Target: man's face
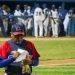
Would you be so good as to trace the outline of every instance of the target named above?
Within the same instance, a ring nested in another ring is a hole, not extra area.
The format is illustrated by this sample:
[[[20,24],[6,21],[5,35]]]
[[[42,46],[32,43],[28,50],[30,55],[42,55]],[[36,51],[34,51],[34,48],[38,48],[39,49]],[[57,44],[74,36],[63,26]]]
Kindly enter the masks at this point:
[[[24,10],[27,10],[29,8],[26,6],[24,6]]]
[[[15,35],[12,33],[11,32],[11,37],[14,42],[18,44],[19,43],[23,41],[23,35],[21,34]]]
[[[21,10],[20,9],[19,5],[18,7],[16,7],[17,10]]]

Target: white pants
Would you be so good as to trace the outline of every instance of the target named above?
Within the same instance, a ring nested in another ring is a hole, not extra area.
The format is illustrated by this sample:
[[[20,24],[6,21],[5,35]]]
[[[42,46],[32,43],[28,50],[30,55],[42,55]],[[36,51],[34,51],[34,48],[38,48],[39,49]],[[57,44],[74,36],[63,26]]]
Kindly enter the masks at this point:
[[[28,25],[27,29],[31,29],[32,27],[32,18],[28,18]]]
[[[3,19],[3,24],[5,32],[7,32],[8,28],[8,23],[7,19]]]
[[[64,20],[63,25],[64,23],[64,31],[67,32],[68,24],[69,24],[69,20]]]
[[[31,28],[32,26],[31,21],[32,23],[32,18],[29,18],[25,20],[21,18],[18,18],[18,21],[23,24],[24,24],[26,30]]]
[[[43,35],[43,24],[41,20],[39,19],[35,20],[34,18],[34,36],[36,37],[40,36],[38,37],[42,37]],[[39,36],[38,33],[38,31],[39,32]],[[38,30],[39,27],[39,31]]]
[[[47,36],[48,30],[48,28],[49,18],[47,17],[43,24],[44,26],[44,36]]]
[[[57,19],[54,19],[54,21],[53,20],[52,18],[51,23],[52,27],[52,31],[53,37],[58,37],[58,28],[59,22],[58,24]],[[55,21],[55,23],[53,22]]]
[[[25,28],[27,28],[27,24],[28,20],[27,19],[25,20],[22,18],[18,18],[18,22],[24,24]]]

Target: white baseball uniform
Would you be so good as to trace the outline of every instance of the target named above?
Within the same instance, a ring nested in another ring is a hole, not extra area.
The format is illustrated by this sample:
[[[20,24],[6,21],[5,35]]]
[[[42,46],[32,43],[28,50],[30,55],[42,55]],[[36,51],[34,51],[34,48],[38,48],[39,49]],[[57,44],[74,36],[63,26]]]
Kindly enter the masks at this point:
[[[44,29],[44,36],[47,36],[48,30],[49,18],[48,12],[48,8],[44,8],[43,10],[45,18],[44,23],[43,21]]]
[[[42,23],[44,19],[44,16],[43,11],[40,7],[36,7],[34,11],[34,36],[36,37],[40,36],[38,37],[43,37],[43,23]],[[38,31],[39,32],[39,36],[38,33]],[[38,30],[39,27],[39,31]]]
[[[51,15],[52,19],[51,19],[52,31],[53,37],[58,37],[58,29],[59,21],[58,23],[59,17],[59,15],[56,8],[55,10],[51,10]]]
[[[69,19],[70,15],[71,14],[67,13],[63,22],[65,32],[67,32],[68,22],[69,24],[70,19],[70,17]]]

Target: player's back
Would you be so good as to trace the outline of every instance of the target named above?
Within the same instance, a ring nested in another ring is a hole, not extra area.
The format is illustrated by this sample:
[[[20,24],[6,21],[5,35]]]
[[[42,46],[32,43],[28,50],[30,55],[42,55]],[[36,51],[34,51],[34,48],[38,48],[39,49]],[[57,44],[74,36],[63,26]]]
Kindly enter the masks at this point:
[[[42,14],[42,9],[39,7],[37,7],[34,12],[34,16],[41,16]]]
[[[42,19],[43,15],[43,10],[39,7],[37,7],[34,12],[34,18],[37,19]]]

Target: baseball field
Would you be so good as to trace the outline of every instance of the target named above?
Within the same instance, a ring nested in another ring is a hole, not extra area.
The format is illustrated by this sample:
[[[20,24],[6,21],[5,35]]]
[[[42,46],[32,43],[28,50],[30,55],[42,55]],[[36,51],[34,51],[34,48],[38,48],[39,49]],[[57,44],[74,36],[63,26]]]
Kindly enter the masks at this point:
[[[38,66],[37,67],[33,67],[33,71],[32,75],[75,75],[75,37],[71,38],[71,37],[66,38],[68,37],[63,38],[65,37],[57,38],[32,38],[32,37],[30,38],[26,37],[25,39],[29,40],[33,42],[40,55],[40,61]],[[0,44],[1,44],[6,40],[11,39],[9,38],[0,38]],[[0,75],[3,75],[4,71],[4,70],[2,67],[0,70]]]

